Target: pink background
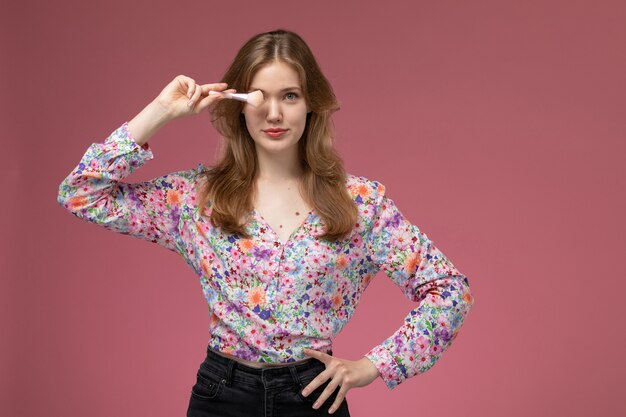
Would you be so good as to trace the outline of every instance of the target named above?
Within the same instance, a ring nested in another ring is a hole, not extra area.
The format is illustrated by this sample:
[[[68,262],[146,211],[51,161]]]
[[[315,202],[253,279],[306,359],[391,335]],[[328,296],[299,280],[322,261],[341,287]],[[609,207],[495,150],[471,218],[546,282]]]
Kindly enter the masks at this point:
[[[205,356],[208,317],[198,278],[180,257],[153,244],[113,233],[72,217],[56,203],[58,186],[93,141],[100,141],[146,106],[176,74],[183,73],[203,83],[217,81],[241,44],[255,33],[282,27],[296,31],[308,41],[335,90],[343,108],[335,117],[337,144],[349,172],[381,181],[398,205],[469,278],[476,302],[458,338],[432,369],[389,391],[380,379],[365,388],[351,390],[347,396],[353,416],[626,416],[625,387],[624,283],[626,154],[626,7],[622,1],[407,1],[403,2],[289,1],[165,1],[1,2],[0,23],[2,48],[1,83],[2,277],[0,291],[0,414],[6,416],[184,416],[198,365]],[[355,360],[392,333],[412,305],[383,273],[368,288],[354,319],[334,342],[336,356]],[[171,123],[150,141],[156,157],[128,180],[138,181],[213,161],[218,139],[205,114]]]

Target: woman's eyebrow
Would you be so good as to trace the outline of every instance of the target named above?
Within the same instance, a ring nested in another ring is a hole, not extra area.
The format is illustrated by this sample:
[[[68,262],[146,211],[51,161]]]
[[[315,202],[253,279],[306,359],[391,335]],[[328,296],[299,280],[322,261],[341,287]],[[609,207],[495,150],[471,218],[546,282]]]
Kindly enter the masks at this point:
[[[301,88],[296,86],[292,86],[294,87],[288,87],[284,88],[279,92],[281,93],[292,90],[301,90]],[[250,87],[248,92],[252,92],[258,90],[262,92],[265,95],[266,92],[263,90],[258,88],[252,87]]]

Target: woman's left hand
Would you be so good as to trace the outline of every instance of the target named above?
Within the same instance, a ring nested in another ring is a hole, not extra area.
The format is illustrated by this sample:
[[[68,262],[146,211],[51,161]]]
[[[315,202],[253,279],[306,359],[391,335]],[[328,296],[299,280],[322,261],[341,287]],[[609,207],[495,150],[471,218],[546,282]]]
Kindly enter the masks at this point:
[[[366,356],[357,361],[351,361],[338,358],[316,350],[305,348],[303,352],[307,355],[317,359],[325,364],[326,369],[314,378],[302,391],[302,395],[306,396],[312,392],[330,378],[331,380],[312,407],[317,409],[330,397],[337,387],[340,387],[336,399],[329,409],[329,413],[333,413],[338,408],[345,397],[348,390],[352,388],[365,386],[371,383],[380,375],[378,370]]]

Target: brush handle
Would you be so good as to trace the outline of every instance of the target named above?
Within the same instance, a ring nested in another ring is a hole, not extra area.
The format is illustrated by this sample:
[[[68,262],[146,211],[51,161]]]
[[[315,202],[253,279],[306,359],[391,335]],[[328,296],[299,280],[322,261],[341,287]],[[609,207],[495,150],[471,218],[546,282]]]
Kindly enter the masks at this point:
[[[238,100],[241,101],[246,102],[248,98],[248,94],[244,93],[240,93],[220,92],[216,92],[212,90],[210,92],[209,90],[209,95],[213,95],[220,94],[224,95],[225,98]]]

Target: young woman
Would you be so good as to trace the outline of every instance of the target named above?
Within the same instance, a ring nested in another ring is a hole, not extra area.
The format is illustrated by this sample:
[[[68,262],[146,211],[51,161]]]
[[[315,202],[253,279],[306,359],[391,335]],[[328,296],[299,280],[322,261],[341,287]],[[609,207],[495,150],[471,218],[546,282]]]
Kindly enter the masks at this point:
[[[350,388],[366,386],[380,376],[391,390],[404,380],[431,368],[453,341],[474,302],[467,279],[419,228],[404,218],[380,182],[344,172],[342,162],[332,145],[331,114],[339,108],[333,92],[306,43],[296,33],[279,30],[254,36],[241,48],[220,84],[199,84],[191,78],[180,74],[138,115],[118,128],[103,142],[91,144],[76,169],[60,184],[58,202],[73,214],[112,230],[154,242],[180,254],[198,275],[210,309],[210,339],[205,360],[201,363],[190,396],[187,416],[266,416],[349,415],[346,394]],[[145,182],[129,184],[121,181],[154,156],[147,142],[165,123],[209,110],[215,127],[225,140],[219,161],[209,169],[202,167],[173,173]],[[332,356],[332,340],[350,319],[369,281],[382,269],[417,304],[395,333],[355,361]],[[224,91],[250,92],[260,90],[264,101],[257,107],[224,98]]]

